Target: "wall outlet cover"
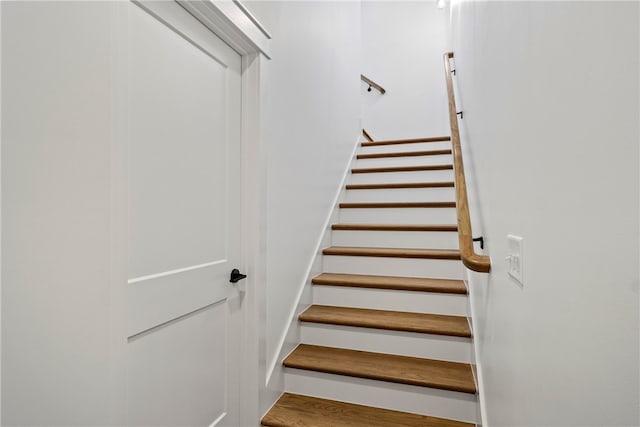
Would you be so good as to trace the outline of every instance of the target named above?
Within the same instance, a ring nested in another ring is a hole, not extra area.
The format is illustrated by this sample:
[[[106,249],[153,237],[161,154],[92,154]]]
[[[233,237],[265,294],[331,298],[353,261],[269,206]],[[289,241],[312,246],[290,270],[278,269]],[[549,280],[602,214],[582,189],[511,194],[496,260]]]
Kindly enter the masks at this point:
[[[524,285],[523,274],[524,259],[523,258],[523,237],[509,234],[507,235],[509,255],[507,257],[509,264],[508,274],[514,279],[521,284]]]

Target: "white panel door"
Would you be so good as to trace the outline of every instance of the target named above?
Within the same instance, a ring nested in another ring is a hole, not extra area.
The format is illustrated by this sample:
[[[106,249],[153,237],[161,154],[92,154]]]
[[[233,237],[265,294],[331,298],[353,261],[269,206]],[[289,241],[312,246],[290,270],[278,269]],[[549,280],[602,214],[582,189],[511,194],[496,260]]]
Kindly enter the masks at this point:
[[[127,91],[128,225],[127,348],[127,426],[238,426],[238,350],[239,294],[229,280],[230,270],[240,266],[240,160],[241,60],[239,55],[173,1],[125,5],[126,36],[123,50]]]

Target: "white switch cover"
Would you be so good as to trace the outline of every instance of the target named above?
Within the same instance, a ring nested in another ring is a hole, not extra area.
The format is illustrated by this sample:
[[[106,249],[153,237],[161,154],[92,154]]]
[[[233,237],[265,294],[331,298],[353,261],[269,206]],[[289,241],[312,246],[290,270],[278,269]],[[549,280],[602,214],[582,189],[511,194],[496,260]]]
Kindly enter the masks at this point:
[[[507,235],[508,243],[509,255],[507,259],[509,266],[508,274],[522,285],[524,285],[523,276],[523,237],[512,235]]]

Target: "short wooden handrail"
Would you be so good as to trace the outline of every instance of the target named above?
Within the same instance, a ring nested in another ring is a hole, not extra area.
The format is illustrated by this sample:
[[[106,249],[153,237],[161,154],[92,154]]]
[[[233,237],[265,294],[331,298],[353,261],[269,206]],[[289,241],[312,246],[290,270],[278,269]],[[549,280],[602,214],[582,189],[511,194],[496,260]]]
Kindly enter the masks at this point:
[[[444,62],[448,95],[449,117],[450,121],[454,166],[456,201],[459,243],[461,256],[464,265],[471,270],[481,272],[490,272],[490,257],[476,254],[474,248],[472,239],[473,239],[469,210],[466,183],[462,155],[457,115],[457,110],[455,101],[450,59],[454,57],[453,52],[444,53]]]
[[[372,80],[365,76],[361,74],[361,80],[368,84],[370,88],[374,88],[378,90],[381,94],[385,94],[386,90],[381,86]]]
[[[363,128],[362,131],[363,135],[369,142],[373,142],[374,140],[368,132]]]

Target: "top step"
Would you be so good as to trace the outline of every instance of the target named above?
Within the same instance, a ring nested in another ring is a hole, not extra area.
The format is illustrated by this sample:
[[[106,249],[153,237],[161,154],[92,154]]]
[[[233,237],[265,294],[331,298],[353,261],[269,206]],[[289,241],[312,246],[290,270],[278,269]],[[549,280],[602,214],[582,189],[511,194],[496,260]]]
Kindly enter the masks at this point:
[[[450,141],[450,136],[443,136],[439,137],[435,137],[419,138],[407,139],[389,140],[385,140],[369,142],[362,142],[361,146],[365,147],[385,145],[402,144],[414,143],[433,142]]]

